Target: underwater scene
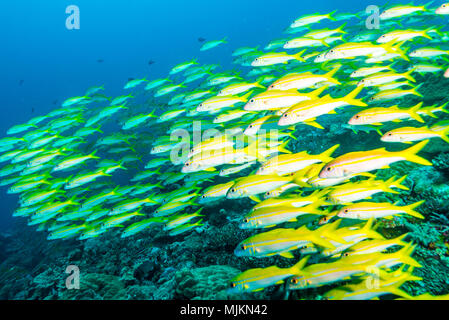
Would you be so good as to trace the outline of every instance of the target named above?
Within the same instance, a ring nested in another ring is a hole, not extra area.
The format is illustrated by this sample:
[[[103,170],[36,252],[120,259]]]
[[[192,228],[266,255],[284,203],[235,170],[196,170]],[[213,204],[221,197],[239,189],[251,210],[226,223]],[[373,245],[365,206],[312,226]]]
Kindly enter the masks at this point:
[[[322,1],[307,3],[300,1],[137,1],[18,1],[6,5],[0,24],[4,33],[2,94],[4,99],[0,112],[0,300],[449,300],[449,33],[449,3],[438,1]]]

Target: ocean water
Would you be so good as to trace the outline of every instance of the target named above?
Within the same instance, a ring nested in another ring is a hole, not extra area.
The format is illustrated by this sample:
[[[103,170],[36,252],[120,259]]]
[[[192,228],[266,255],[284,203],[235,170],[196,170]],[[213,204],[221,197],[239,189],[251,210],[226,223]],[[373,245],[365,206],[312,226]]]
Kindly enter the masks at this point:
[[[129,90],[123,88],[130,79],[152,80],[166,77],[175,65],[193,59],[202,65],[218,64],[217,72],[240,71],[242,78],[253,67],[234,64],[232,52],[238,48],[259,46],[260,51],[273,39],[295,37],[283,32],[299,16],[316,13],[360,13],[362,19],[348,19],[348,27],[366,18],[365,10],[369,5],[402,4],[395,1],[251,1],[110,1],[19,1],[4,3],[0,20],[3,44],[0,53],[2,104],[0,108],[0,138],[5,137],[8,129],[59,108],[69,97],[82,96],[91,86],[104,86],[103,94],[111,98],[131,93],[136,96],[127,106],[126,115],[111,117],[110,123],[102,123],[102,130],[109,134],[116,132],[135,135],[132,145],[143,161],[129,164],[128,171],[116,170],[110,184],[76,197],[81,202],[94,195],[119,185],[133,185],[130,179],[143,170],[150,158],[152,143],[166,131],[153,121],[150,127],[120,131],[120,123],[134,115],[154,110],[158,117],[169,108],[166,97],[161,99],[153,98],[141,88]],[[0,279],[0,299],[239,299],[242,295],[224,290],[230,280],[245,270],[273,266],[290,267],[299,260],[282,257],[255,258],[241,257],[234,254],[235,245],[258,232],[239,231],[240,220],[256,204],[246,197],[238,200],[227,199],[204,206],[202,222],[195,230],[171,237],[159,227],[124,239],[120,239],[121,229],[132,224],[128,221],[86,241],[71,236],[66,239],[47,240],[49,231],[36,231],[36,226],[27,226],[27,217],[12,217],[13,212],[18,208],[19,195],[8,193],[10,185],[0,187],[0,229],[3,243],[0,247],[0,268],[7,271]],[[402,218],[393,221],[378,219],[386,240],[410,231],[409,243],[418,245],[414,255],[421,267],[416,276],[424,285],[414,286],[412,278],[401,288],[411,295],[430,294],[434,296],[449,293],[444,284],[449,270],[446,244],[447,210],[442,203],[447,195],[446,153],[449,149],[440,139],[431,149],[424,149],[423,157],[431,161],[436,169],[397,166],[376,172],[376,179],[386,180],[408,174],[407,191],[401,190],[401,196],[386,196],[378,200],[407,205],[422,200],[426,200],[426,218],[423,222]],[[353,151],[369,150],[389,146],[388,150],[402,150],[410,145],[384,144],[375,131],[354,133],[341,125],[356,113],[350,111],[318,122],[325,127],[324,131],[308,126],[299,126],[293,133],[296,140],[290,148],[294,152],[306,150],[311,154],[318,154],[337,144],[341,145],[338,155]],[[442,76],[448,65],[446,59],[428,60],[445,70],[438,73],[419,73],[413,86],[422,83],[424,106],[443,105],[447,80]],[[396,28],[433,27],[444,27],[445,15],[439,20],[410,22],[410,16],[396,19],[402,23],[394,27],[382,25],[376,32],[380,35]],[[66,276],[63,272],[69,264],[81,267],[81,290],[70,290],[64,287]],[[246,293],[249,299],[274,299],[289,296],[279,287],[268,286],[268,290]],[[92,145],[106,134],[100,134],[72,155],[87,154],[98,148],[100,160],[108,159],[107,148]],[[341,70],[358,65],[353,60],[339,59],[343,91],[333,90],[331,96],[348,95],[345,85],[351,81]],[[68,6],[79,7],[80,21],[79,29],[69,29],[66,24]],[[200,196],[209,186],[231,180],[218,177],[203,184],[204,178],[193,184]],[[188,174],[179,182],[167,184],[165,190],[157,189],[155,196],[164,195],[166,191],[181,190]],[[225,38],[228,42],[207,51],[200,51],[203,42]],[[448,50],[447,37],[432,45],[420,40],[406,49],[429,45]],[[99,282],[116,284],[99,292],[83,291],[83,285],[88,287]],[[334,286],[293,297],[319,299]],[[411,107],[420,101],[415,95],[395,100],[402,107]],[[311,29],[336,28],[344,24],[345,20],[311,25]],[[448,117],[445,113],[438,113],[437,120],[427,116],[425,125],[430,125]],[[189,287],[189,276],[202,286],[209,284],[210,290]],[[32,284],[11,284],[18,273]],[[282,65],[271,73],[278,78],[289,71]],[[74,175],[96,168],[92,164],[69,172]],[[324,65],[307,71],[321,74],[330,71]],[[201,206],[197,203],[179,213],[195,213]],[[401,72],[418,60],[397,63]],[[201,80],[188,85],[189,92],[200,88]],[[147,219],[154,214],[155,207],[143,211]],[[441,266],[423,260],[437,256]],[[169,122],[173,125],[189,118],[181,116]],[[171,167],[159,165],[162,174]],[[352,29],[347,37],[356,35],[358,31]],[[415,1],[414,5],[424,5],[427,1]],[[131,152],[124,150],[116,160]],[[34,187],[33,191],[43,190],[41,185]],[[73,223],[82,223],[83,219],[73,219]],[[312,257],[312,263],[324,262]],[[384,224],[398,224],[389,229]],[[432,7],[437,7],[443,3],[435,2]],[[391,59],[385,64],[393,66]],[[247,170],[243,177],[253,172]],[[75,131],[67,131],[63,137]],[[22,258],[31,254],[28,260]]]

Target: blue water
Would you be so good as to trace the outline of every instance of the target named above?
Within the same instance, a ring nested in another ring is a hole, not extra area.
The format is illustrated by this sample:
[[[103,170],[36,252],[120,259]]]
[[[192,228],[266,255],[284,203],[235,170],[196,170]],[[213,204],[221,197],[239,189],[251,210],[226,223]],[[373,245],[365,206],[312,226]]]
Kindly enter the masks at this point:
[[[363,0],[335,1],[238,0],[218,1],[160,1],[136,0],[132,1],[90,0],[63,1],[57,0],[16,0],[2,3],[0,18],[1,41],[0,62],[1,78],[0,136],[4,135],[7,129],[13,125],[26,122],[32,117],[45,114],[69,97],[83,94],[89,86],[105,85],[107,96],[123,94],[122,87],[130,77],[146,77],[150,79],[166,76],[172,65],[197,57],[201,63],[218,63],[225,69],[231,68],[231,51],[240,46],[263,46],[271,40],[287,36],[281,32],[295,19],[302,14],[318,12],[326,13],[337,9],[341,12],[355,12],[364,10],[373,1]],[[17,196],[6,195],[6,188],[0,188],[0,230],[5,230],[12,223],[11,214],[17,204]],[[68,5],[77,5],[80,10],[80,30],[68,30],[65,25],[68,15],[64,12]],[[226,36],[230,43],[206,52],[199,52],[201,44],[197,39],[201,36],[207,40],[220,39]],[[386,1],[376,1],[376,5],[382,5]],[[149,65],[148,60],[153,60],[155,64]]]

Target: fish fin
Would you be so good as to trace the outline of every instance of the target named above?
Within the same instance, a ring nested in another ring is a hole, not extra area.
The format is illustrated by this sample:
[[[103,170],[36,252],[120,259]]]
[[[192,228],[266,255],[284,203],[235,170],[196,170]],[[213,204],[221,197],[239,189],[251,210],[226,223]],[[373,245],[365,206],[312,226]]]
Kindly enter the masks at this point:
[[[367,106],[367,104],[362,101],[360,100],[362,99],[356,99],[357,95],[363,90],[364,86],[357,86],[356,88],[343,98],[340,100],[342,100],[348,104],[350,105],[361,106]]]
[[[292,56],[293,58],[302,62],[305,62],[305,59],[302,57],[303,53],[308,49],[305,49],[300,52],[293,55]]]
[[[295,257],[294,256],[291,252],[283,252],[279,254],[281,256],[285,258],[291,259]]]
[[[411,108],[410,109],[410,117],[422,123],[426,123],[425,122],[422,118],[417,112],[421,106],[422,106],[423,102],[421,102]]]
[[[293,266],[291,268],[292,274],[299,275],[307,263],[307,262],[310,257],[311,256],[307,256],[303,258],[297,263]]]
[[[250,199],[258,203],[261,202],[260,198],[254,195],[248,197],[250,198]]]
[[[425,200],[422,200],[412,204],[405,207],[404,206],[404,211],[408,214],[415,217],[422,219],[426,218],[418,212],[414,210],[416,208],[425,202]]]
[[[402,156],[408,161],[424,165],[428,165],[430,166],[433,164],[426,159],[425,159],[417,155],[417,153],[423,149],[429,141],[430,140],[425,140],[416,144],[409,148],[402,151],[399,151],[400,155]]]
[[[319,129],[324,129],[324,127],[315,121],[307,121],[302,123],[305,123],[303,124],[309,125],[313,127],[315,127]]]
[[[449,131],[449,127],[445,128],[442,132],[439,133],[441,138],[442,139],[446,142],[449,143],[449,136],[448,138]]]
[[[339,148],[340,144],[336,144],[319,155],[319,158],[324,162],[328,162],[332,160],[333,158],[331,156],[334,151],[338,148]]]

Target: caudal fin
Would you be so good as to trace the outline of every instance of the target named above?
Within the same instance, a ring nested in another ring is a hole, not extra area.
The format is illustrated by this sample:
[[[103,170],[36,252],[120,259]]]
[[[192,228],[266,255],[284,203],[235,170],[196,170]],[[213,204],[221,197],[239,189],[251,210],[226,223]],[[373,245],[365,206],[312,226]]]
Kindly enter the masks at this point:
[[[414,210],[416,208],[425,202],[425,200],[420,200],[422,201],[419,201],[410,205],[406,206],[404,209],[405,212],[410,215],[421,219],[424,219],[424,216],[418,212]]]
[[[420,142],[409,148],[402,151],[399,151],[399,154],[404,157],[405,160],[416,163],[424,165],[429,165],[431,167],[432,163],[425,159],[417,155],[417,153],[423,149],[429,141],[430,140],[425,140]]]
[[[334,159],[331,156],[334,151],[340,146],[340,144],[336,144],[319,155],[321,161],[322,160],[324,162],[328,162]]]
[[[423,103],[424,102],[421,102],[411,108],[410,109],[410,114],[409,112],[410,117],[422,123],[426,122],[422,119],[422,118],[417,112],[421,107]]]
[[[396,188],[404,190],[409,190],[409,188],[403,185],[402,184],[407,177],[407,175],[404,175],[404,176],[395,181],[394,182],[395,176],[388,180],[386,183],[388,187],[393,188],[393,187]]]
[[[362,106],[367,106],[366,102],[365,104],[361,99],[356,99],[357,95],[362,91],[364,87],[362,86],[358,86],[346,96],[343,98],[341,99],[349,105]]]
[[[291,273],[296,275],[300,275],[302,270],[305,266],[306,265],[308,260],[310,257],[311,256],[307,256],[303,258],[297,263],[291,267]]]

